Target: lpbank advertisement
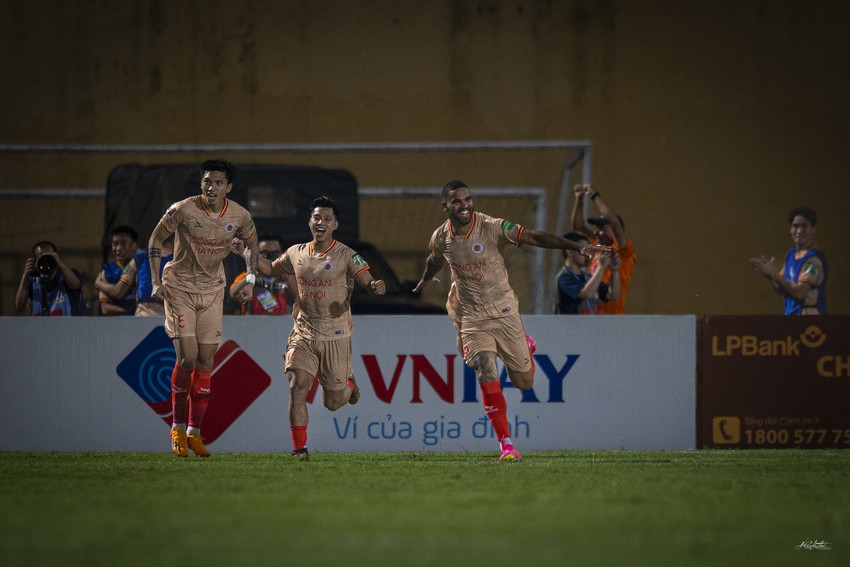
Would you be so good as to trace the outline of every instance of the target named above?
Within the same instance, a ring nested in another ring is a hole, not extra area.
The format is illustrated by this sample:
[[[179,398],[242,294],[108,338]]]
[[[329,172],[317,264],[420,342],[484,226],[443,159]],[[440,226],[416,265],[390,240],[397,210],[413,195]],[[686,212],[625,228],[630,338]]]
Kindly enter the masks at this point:
[[[526,330],[537,340],[535,384],[529,391],[514,388],[500,365],[512,439],[519,450],[574,449],[692,449],[695,445],[695,317],[685,316],[568,317],[564,316],[524,316]],[[0,323],[5,348],[0,358],[0,450],[76,450],[169,451],[170,381],[176,355],[159,318],[3,318]],[[360,316],[355,318],[353,369],[362,392],[360,402],[332,412],[323,407],[321,387],[310,391],[308,446],[312,451],[496,451],[498,444],[484,412],[478,382],[457,351],[455,330],[446,316]],[[202,431],[212,452],[275,452],[291,450],[287,413],[288,387],[283,368],[283,355],[292,320],[287,316],[227,317],[212,374],[212,394]]]

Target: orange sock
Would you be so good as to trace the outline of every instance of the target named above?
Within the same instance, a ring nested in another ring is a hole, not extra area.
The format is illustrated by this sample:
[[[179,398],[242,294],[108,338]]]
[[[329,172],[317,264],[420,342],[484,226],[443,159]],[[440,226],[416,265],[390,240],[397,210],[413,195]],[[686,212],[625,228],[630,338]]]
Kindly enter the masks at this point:
[[[192,371],[191,378],[191,388],[189,404],[189,426],[200,429],[201,425],[209,404],[211,380],[211,370],[201,370],[196,368]]]
[[[510,437],[510,432],[506,414],[507,406],[501,389],[500,382],[497,380],[480,385],[483,396],[483,402],[486,413],[491,422],[497,437],[500,441],[506,437]]]
[[[307,427],[305,424],[300,426],[292,426],[290,427],[294,450],[298,450],[302,449],[306,446],[307,438]]]

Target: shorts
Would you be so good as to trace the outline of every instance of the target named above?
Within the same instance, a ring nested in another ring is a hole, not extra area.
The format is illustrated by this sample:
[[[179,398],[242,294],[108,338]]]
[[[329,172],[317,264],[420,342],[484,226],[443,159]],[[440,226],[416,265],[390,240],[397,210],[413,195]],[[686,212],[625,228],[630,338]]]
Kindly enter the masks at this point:
[[[464,361],[468,364],[471,357],[480,352],[495,352],[502,360],[507,368],[516,372],[529,372],[532,368],[532,361],[521,318],[519,314],[513,313],[504,317],[474,321],[463,322],[460,331],[460,338]]]
[[[202,293],[192,293],[176,289],[168,288],[168,298],[165,302],[165,326],[168,336],[173,339],[193,336],[197,338],[198,344],[219,344],[222,336],[224,288],[219,288],[216,292]]]
[[[137,305],[135,312],[135,316],[164,316],[164,306],[162,303],[155,301],[144,302],[140,301]]]
[[[330,391],[338,391],[344,389],[348,378],[352,374],[351,365],[352,347],[351,336],[342,339],[321,341],[304,339],[293,329],[288,340],[285,359],[285,371],[288,372],[293,369],[303,370],[312,376],[317,376],[323,388]]]

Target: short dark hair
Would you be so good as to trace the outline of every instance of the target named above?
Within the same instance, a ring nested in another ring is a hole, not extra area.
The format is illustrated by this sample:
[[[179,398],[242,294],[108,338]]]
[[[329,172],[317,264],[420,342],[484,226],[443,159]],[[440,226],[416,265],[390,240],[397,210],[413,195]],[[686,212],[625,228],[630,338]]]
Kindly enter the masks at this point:
[[[268,233],[263,233],[258,236],[258,242],[263,241],[276,241],[283,249],[283,242],[280,236],[277,233],[272,232]]]
[[[580,232],[573,231],[567,233],[563,235],[563,238],[574,242],[589,241],[588,236]],[[568,249],[563,249],[562,253],[565,258],[567,255]]]
[[[202,177],[206,172],[215,171],[220,171],[225,173],[228,183],[233,183],[238,169],[236,165],[224,159],[220,159],[208,160],[203,162],[200,167]]]
[[[456,180],[451,180],[444,185],[442,189],[442,194],[441,199],[445,202],[450,192],[462,188],[469,188],[467,184],[462,181],[454,179]]]
[[[812,226],[816,226],[818,218],[817,212],[812,209],[807,207],[798,207],[790,212],[789,217],[789,224],[792,224],[795,217],[798,216],[802,216],[809,221]]]
[[[58,247],[51,241],[44,240],[40,241],[32,246],[32,253],[34,257],[36,248],[44,248],[48,247],[52,248],[54,252],[58,253]]]
[[[310,211],[310,215],[314,209],[318,207],[324,208],[328,208],[332,209],[335,217],[339,220],[339,212],[335,202],[326,196],[321,196],[316,198],[312,202],[311,206]]]
[[[138,242],[138,234],[132,227],[125,225],[121,225],[114,228],[110,231],[110,238],[114,237],[117,235],[128,235],[133,242]]]

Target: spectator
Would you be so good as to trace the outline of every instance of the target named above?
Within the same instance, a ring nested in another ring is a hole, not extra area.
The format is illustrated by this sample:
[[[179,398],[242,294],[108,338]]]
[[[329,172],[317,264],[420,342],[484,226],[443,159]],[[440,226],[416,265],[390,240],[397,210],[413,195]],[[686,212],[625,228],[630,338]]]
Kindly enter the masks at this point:
[[[98,291],[101,314],[106,315],[133,315],[136,308],[136,284],[134,275],[125,273],[130,270],[138,244],[138,234],[132,227],[122,225],[113,229],[110,233],[111,241],[111,249],[114,261],[106,264],[95,280],[95,287]]]
[[[135,316],[165,316],[163,301],[152,297],[152,281],[148,251],[136,251],[133,262],[137,284],[137,304]],[[160,281],[164,269],[173,258],[173,236],[163,242],[161,251],[160,274]]]
[[[785,315],[827,315],[826,298],[826,287],[828,276],[828,264],[825,254],[817,248],[814,239],[818,213],[808,207],[798,207],[789,213],[789,220],[791,237],[795,245],[787,252],[784,265],[781,269],[777,271],[774,257],[769,258],[763,255],[750,260],[750,264],[757,272],[768,280],[775,291],[785,297]]]
[[[600,314],[600,304],[617,300],[620,291],[619,255],[615,253],[600,252],[598,262],[599,269],[591,275],[587,269],[592,256],[570,249],[564,249],[563,254],[565,258],[564,265],[557,277],[558,297],[555,308],[555,313],[564,314]],[[585,246],[589,241],[583,233],[571,232],[564,235],[564,238]],[[602,281],[602,274],[610,267],[611,286]]]
[[[572,217],[573,231],[580,232],[590,238],[595,238],[595,243],[614,248],[619,256],[620,293],[618,298],[600,304],[600,312],[604,314],[624,314],[627,296],[636,261],[636,256],[632,241],[626,234],[622,217],[614,212],[603,200],[599,192],[593,190],[589,184],[575,185],[574,192],[575,196]],[[601,216],[587,219],[587,223],[595,227],[593,233],[586,225],[583,217],[585,198],[589,198],[596,206]],[[589,270],[591,275],[599,269],[604,270],[603,282],[611,287],[611,270],[597,266],[601,256],[597,255],[592,261]]]
[[[80,273],[75,269],[69,268],[60,257],[56,245],[49,241],[40,241],[33,246],[31,257],[26,260],[25,267],[16,295],[16,308],[19,312],[26,310],[31,316],[62,316],[81,315],[83,305]]]
[[[259,277],[253,288],[253,293],[249,295],[245,278],[248,273],[244,272],[236,277],[229,289],[230,297],[241,305],[239,314],[287,314],[287,303],[291,304],[295,301],[290,294],[285,278]],[[276,260],[283,252],[282,243],[279,236],[272,234],[263,234],[258,237],[259,255],[270,262]],[[236,239],[236,245],[240,248],[237,252],[245,256],[244,244]]]

